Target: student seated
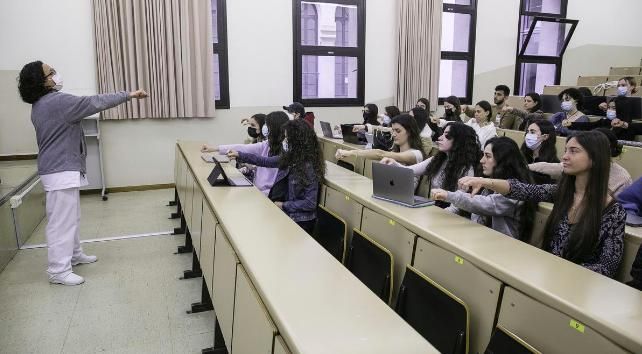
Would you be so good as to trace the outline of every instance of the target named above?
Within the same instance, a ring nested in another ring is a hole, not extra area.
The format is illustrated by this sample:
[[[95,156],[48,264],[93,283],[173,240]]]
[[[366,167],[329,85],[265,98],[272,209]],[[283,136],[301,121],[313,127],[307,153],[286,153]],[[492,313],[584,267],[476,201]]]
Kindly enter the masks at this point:
[[[353,126],[353,132],[359,132],[363,133],[365,132],[369,133],[373,133],[376,126],[380,126],[382,122],[382,117],[379,116],[378,111],[378,107],[374,104],[366,104],[363,108],[362,112],[363,120],[363,124],[358,124]]]
[[[621,192],[617,198],[619,202],[623,207],[627,213],[639,216],[642,216],[642,178],[640,178],[630,186]],[[642,290],[642,245],[638,250],[637,254],[632,266],[631,273],[633,280],[627,283],[629,285],[639,290]]]
[[[311,111],[306,113],[305,108],[300,102],[294,102],[288,106],[283,106],[283,110],[286,111],[288,115],[291,120],[299,119],[303,119],[311,128],[314,128],[314,115]]]
[[[472,127],[478,135],[481,146],[485,146],[485,144],[489,139],[497,136],[496,126],[491,122],[492,112],[491,104],[486,101],[479,101],[475,107],[474,118],[471,118],[466,124]]]
[[[627,98],[623,97],[618,97],[611,99],[608,103],[608,108],[606,112],[606,115],[610,122],[613,131],[620,140],[626,140],[631,141],[635,140],[635,135],[639,135],[641,131],[636,131],[636,129],[630,129],[632,122],[631,104],[629,103]]]
[[[598,128],[593,131],[602,133],[608,138],[609,144],[609,150],[611,158],[611,162],[608,181],[608,191],[613,197],[617,197],[621,191],[631,185],[632,179],[628,171],[614,160],[621,155],[623,148],[619,143],[613,132],[608,129],[602,128]],[[563,164],[557,163],[547,163],[542,162],[529,165],[531,171],[542,173],[550,176],[555,179],[557,179],[563,174]]]
[[[525,139],[521,147],[521,151],[526,160],[529,165],[540,162],[555,164],[561,166],[557,157],[556,140],[556,134],[554,126],[550,121],[544,119],[535,120],[529,125],[525,135]],[[535,184],[549,184],[555,181],[550,175],[531,170]]]
[[[457,208],[471,213],[471,219],[478,223],[492,228],[497,231],[525,242],[529,242],[534,222],[534,217],[537,206],[535,202],[524,202],[508,198],[498,193],[485,189],[479,194],[473,196],[461,190],[447,191],[440,189],[431,189],[431,195],[433,199],[447,202]],[[516,143],[508,137],[497,137],[489,140],[486,144],[481,162],[483,176],[495,179],[514,179],[524,183],[533,183],[530,172],[522,156]]]
[[[446,125],[443,133],[439,138],[437,142],[438,152],[435,156],[416,164],[407,167],[413,170],[415,176],[419,177],[426,174],[432,188],[441,189],[449,191],[453,191],[457,190],[457,183],[458,179],[464,176],[474,176],[481,155],[481,151],[475,131],[470,127],[460,122],[451,122]],[[385,164],[401,166],[395,159],[385,158],[380,161]],[[443,208],[448,207],[449,203],[438,201],[437,205]]]
[[[262,128],[265,122],[265,114],[258,113],[248,118],[244,118],[241,120],[241,124],[247,126],[248,136],[252,139],[252,143],[262,142],[264,136],[261,134]]]
[[[281,152],[281,127],[290,120],[287,115],[281,111],[276,111],[269,114],[265,117],[265,123],[261,130],[261,134],[264,138],[261,142],[250,144],[236,144],[213,146],[203,145],[200,152],[212,152],[217,151],[221,154],[226,154],[231,150],[258,155],[263,157],[278,156]],[[253,184],[262,192],[267,195],[272,187],[278,171],[276,168],[257,167],[254,173]]]
[[[429,156],[432,150],[433,142],[437,140],[439,136],[441,136],[442,129],[428,117],[428,111],[420,107],[414,107],[409,113],[415,120],[418,126],[420,132],[420,136],[422,140],[422,145],[425,156]]]
[[[430,112],[430,104],[428,99],[424,98],[419,98],[416,103],[416,106],[414,107],[422,108],[428,112]]]
[[[381,131],[389,133],[393,130],[390,127],[392,118],[397,116],[401,114],[397,106],[386,106],[384,109],[384,113],[380,114],[377,114],[377,120],[378,124],[369,124],[365,123],[361,125],[355,125],[352,130],[358,132],[363,132],[374,133],[378,131]],[[336,130],[340,131],[340,126],[335,126]],[[372,105],[375,107],[377,105]],[[365,106],[364,109],[365,112]]]
[[[561,102],[561,107],[562,111],[554,114],[550,119],[554,125],[559,136],[568,136],[573,134],[575,132],[569,128],[573,122],[589,122],[589,118],[581,111],[583,102],[583,97],[577,88],[567,88],[561,92],[558,96]]]
[[[384,109],[385,113],[382,116],[382,126],[386,127],[390,127],[392,118],[402,114],[397,106],[386,106]]]
[[[461,117],[462,110],[461,105],[459,99],[455,96],[448,96],[444,101],[444,116],[441,117],[440,122],[440,126],[443,127],[448,122],[455,121],[462,122]]]
[[[518,108],[505,105],[502,109],[503,112],[512,113],[515,117],[515,122],[513,127],[517,127],[518,130],[524,131],[530,124],[526,119],[527,115],[535,113],[539,114],[543,114],[543,111],[541,109],[542,105],[541,98],[539,94],[534,92],[529,92],[524,97],[524,102],[523,109]]]
[[[322,155],[322,150],[313,129],[310,129],[305,121],[298,119],[286,122],[282,128],[283,139],[281,153],[273,156],[264,156],[232,150],[228,151],[228,157],[235,158],[240,162],[249,163],[258,166],[278,169],[274,183],[267,197],[307,232],[311,235],[316,221],[316,213],[320,184],[324,181],[325,169],[325,162]]]
[[[460,187],[465,190],[472,189],[472,194],[476,195],[482,188],[489,189],[512,199],[537,202],[554,202],[553,209],[546,223],[544,235],[544,249],[556,255],[611,278],[615,276],[622,258],[626,211],[608,192],[608,177],[610,164],[609,143],[605,135],[596,131],[580,132],[567,140],[565,153],[563,157],[564,171],[558,184],[538,185],[524,183],[514,179],[507,180],[473,177],[465,177],[459,181]]]
[[[494,98],[493,100],[495,105],[493,107],[492,105],[491,120],[497,127],[504,129],[518,129],[521,121],[510,109],[509,111],[506,101],[510,95],[510,88],[507,86],[502,84],[495,87]],[[462,109],[468,117],[474,117],[475,111],[473,107],[466,106]]]
[[[617,97],[630,97],[638,92],[637,83],[634,77],[627,76],[619,79],[617,86]],[[601,103],[598,107],[604,111],[607,111],[608,107],[607,103]]]
[[[393,118],[391,122],[393,142],[392,152],[379,149],[359,150],[361,149],[349,150],[338,149],[335,156],[338,159],[344,159],[350,156],[356,156],[374,160],[380,160],[386,156],[404,165],[416,164],[424,160],[426,156],[423,151],[422,141],[419,135],[419,130],[414,118],[408,114],[402,114]]]

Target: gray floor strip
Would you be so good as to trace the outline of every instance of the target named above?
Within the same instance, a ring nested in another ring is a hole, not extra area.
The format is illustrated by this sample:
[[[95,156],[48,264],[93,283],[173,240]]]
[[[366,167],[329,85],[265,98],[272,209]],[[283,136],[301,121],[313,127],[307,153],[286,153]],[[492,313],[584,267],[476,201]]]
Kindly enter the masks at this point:
[[[174,232],[170,231],[162,231],[164,232],[148,233],[120,236],[109,237],[83,240],[80,241],[81,244],[86,243],[103,242],[132,239],[139,238],[161,236],[170,235]],[[34,249],[45,248],[48,246],[45,244],[38,244],[34,245],[25,245],[20,248],[21,250]]]

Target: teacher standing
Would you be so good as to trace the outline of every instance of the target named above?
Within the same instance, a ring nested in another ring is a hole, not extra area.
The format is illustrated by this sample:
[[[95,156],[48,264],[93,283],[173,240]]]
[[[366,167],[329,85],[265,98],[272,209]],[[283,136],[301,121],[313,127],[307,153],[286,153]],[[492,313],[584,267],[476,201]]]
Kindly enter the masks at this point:
[[[86,174],[86,143],[81,123],[84,118],[123,103],[133,98],[141,99],[147,97],[147,92],[140,90],[129,92],[120,92],[90,96],[76,96],[60,92],[63,84],[62,77],[50,66],[40,61],[35,61],[24,65],[19,76],[19,91],[23,101],[32,105],[31,119],[35,128],[38,147],[38,170],[46,195],[46,210],[48,221],[45,231],[48,249],[48,266],[47,271],[50,283],[66,285],[76,285],[84,283],[84,278],[72,272],[72,266],[96,262],[98,257],[84,254],[79,242],[80,205],[79,188],[88,185]]]

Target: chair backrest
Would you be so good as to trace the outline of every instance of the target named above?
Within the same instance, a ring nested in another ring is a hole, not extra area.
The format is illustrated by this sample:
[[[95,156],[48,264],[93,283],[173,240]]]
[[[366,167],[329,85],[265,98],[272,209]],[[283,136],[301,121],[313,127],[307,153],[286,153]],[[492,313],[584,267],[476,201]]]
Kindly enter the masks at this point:
[[[313,238],[339,261],[343,263],[345,258],[347,237],[347,226],[346,221],[328,209],[321,205],[318,204],[316,224],[313,233]]]
[[[410,265],[407,265],[405,274],[400,288],[395,311],[438,350],[442,353],[468,353],[469,323],[469,312],[465,303],[447,290]]]
[[[368,236],[354,228],[352,238],[346,262],[346,266],[352,273],[385,302],[389,304],[391,300],[393,281],[393,256],[390,251],[385,248]]]
[[[540,354],[540,352],[520,338],[511,332],[500,326],[497,326],[494,331],[489,343],[483,354]]]

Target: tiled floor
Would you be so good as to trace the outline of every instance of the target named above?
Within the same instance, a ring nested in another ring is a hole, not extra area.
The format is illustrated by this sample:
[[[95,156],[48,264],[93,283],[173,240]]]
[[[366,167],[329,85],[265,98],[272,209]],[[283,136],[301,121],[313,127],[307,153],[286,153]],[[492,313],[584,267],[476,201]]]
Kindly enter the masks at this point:
[[[177,246],[184,243],[184,235],[166,235],[113,241],[83,243],[84,252],[100,257],[97,263],[74,267],[74,271],[86,278],[84,285],[72,287],[48,284],[45,272],[47,259],[47,248],[21,250],[0,274],[0,353],[197,353],[213,344],[214,315],[212,311],[188,315],[186,311],[191,303],[200,301],[201,279],[178,280],[183,270],[191,268],[191,254],[174,255]],[[109,201],[104,202],[96,195],[82,196],[81,239],[87,239],[174,230],[179,221],[166,219],[176,207],[166,207],[167,201],[173,198],[173,190],[151,191],[110,194]],[[44,243],[44,221],[28,243]]]
[[[166,207],[167,202],[174,199],[174,189],[161,189],[148,191],[120,193],[110,193],[108,201],[102,201],[101,196],[96,194],[88,195],[81,195],[81,217],[80,236],[81,240],[159,232],[172,231],[177,221],[168,219],[170,212],[175,211],[175,208]],[[36,229],[30,239],[27,240],[26,245],[45,244],[45,229],[47,221],[46,217]]]

